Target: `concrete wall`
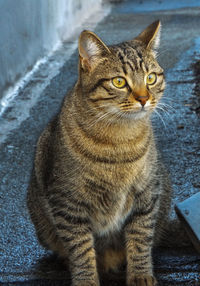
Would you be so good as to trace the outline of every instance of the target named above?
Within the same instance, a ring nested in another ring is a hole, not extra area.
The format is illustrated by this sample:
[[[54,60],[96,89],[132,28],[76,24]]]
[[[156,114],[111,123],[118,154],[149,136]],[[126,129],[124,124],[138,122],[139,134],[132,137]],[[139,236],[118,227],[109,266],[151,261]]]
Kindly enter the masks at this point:
[[[13,85],[17,80],[25,75],[31,69],[38,59],[43,57],[56,48],[65,40],[70,36],[74,29],[82,23],[92,13],[100,7],[102,0],[18,0],[0,0],[0,99],[3,97],[9,87]]]

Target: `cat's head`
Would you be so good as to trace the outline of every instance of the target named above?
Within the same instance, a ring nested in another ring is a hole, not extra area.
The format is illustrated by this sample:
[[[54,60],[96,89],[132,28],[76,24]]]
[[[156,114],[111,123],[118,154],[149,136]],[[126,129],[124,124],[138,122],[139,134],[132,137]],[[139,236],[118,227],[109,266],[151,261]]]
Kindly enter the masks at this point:
[[[156,59],[156,50],[159,46],[160,30],[160,21],[156,21],[149,26],[138,36],[132,40],[127,42],[112,46],[106,46],[93,32],[87,31],[82,32],[79,39],[79,54],[80,58],[79,67],[79,82],[83,95],[84,100],[88,108],[96,109],[106,113],[108,116],[115,117],[119,119],[140,119],[148,115],[153,111],[162,95],[165,87],[165,83],[164,79],[163,70],[159,65]]]

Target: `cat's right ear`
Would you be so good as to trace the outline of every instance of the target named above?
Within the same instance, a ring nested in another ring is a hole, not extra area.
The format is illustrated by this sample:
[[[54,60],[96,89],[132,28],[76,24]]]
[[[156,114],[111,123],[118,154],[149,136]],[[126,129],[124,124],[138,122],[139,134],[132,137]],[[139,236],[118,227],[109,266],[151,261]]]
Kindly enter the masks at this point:
[[[156,51],[159,46],[160,38],[161,24],[159,20],[157,20],[150,25],[141,33],[134,39],[141,41],[145,45],[146,49],[153,50],[151,51]]]
[[[85,70],[91,71],[92,70],[103,60],[110,51],[109,49],[96,34],[90,31],[84,30],[80,35],[79,39],[79,43],[78,47],[79,49],[80,61],[81,67]]]

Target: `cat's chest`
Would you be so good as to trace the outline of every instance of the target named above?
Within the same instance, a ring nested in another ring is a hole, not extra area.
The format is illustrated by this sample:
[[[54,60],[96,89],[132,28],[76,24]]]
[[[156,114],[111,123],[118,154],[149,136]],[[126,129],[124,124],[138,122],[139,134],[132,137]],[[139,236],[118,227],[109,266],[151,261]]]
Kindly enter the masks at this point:
[[[101,236],[111,233],[109,232],[119,231],[122,227],[127,217],[128,217],[132,210],[133,204],[133,199],[129,196],[126,194],[122,194],[119,199],[108,208],[106,212],[104,211],[100,208],[99,209],[95,214],[94,218],[93,219],[93,227],[97,235]]]

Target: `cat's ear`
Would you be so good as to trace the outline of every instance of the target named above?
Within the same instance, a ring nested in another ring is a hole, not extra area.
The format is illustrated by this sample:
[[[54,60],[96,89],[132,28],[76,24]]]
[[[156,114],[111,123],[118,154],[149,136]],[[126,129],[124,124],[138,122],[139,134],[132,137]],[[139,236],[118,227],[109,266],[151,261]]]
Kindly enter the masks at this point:
[[[144,43],[146,48],[148,49],[155,50],[159,47],[160,39],[161,24],[159,20],[157,20],[147,27],[143,32],[138,35],[135,39],[143,42]]]
[[[85,30],[80,34],[79,41],[79,46],[78,44],[80,59],[80,63],[82,68],[86,70],[91,70],[99,64],[106,56],[110,51],[109,49],[98,36],[94,33],[90,31]]]

